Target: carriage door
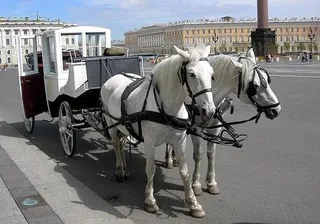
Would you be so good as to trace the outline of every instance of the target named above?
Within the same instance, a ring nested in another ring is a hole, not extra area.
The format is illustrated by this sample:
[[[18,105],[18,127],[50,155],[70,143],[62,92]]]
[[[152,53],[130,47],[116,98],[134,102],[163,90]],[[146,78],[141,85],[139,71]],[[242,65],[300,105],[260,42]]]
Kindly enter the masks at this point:
[[[38,44],[37,38],[40,38],[36,36],[37,37],[18,37],[17,39],[18,69],[20,89],[20,94],[24,112],[25,118],[30,118],[35,116],[43,112],[47,111],[47,105],[44,84],[42,64],[42,56],[41,51],[36,51],[42,47]]]

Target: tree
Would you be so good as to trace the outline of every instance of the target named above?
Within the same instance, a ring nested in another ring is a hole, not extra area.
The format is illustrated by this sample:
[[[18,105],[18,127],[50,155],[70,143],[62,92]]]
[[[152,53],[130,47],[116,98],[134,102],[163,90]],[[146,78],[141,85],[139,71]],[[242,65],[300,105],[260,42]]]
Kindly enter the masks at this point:
[[[288,42],[284,42],[284,48],[285,52],[288,52],[290,49],[290,43]]]
[[[303,42],[296,42],[298,52],[299,50],[300,52],[305,50],[305,46]]]

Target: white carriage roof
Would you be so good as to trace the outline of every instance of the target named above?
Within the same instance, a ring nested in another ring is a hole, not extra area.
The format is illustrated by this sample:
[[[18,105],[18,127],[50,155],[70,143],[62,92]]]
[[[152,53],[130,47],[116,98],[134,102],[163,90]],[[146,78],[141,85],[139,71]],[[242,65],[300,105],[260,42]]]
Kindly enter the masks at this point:
[[[62,35],[60,34],[78,33],[87,32],[85,33],[90,33],[105,32],[110,33],[110,29],[100,27],[88,26],[75,26],[71,27],[63,28],[58,29],[45,31],[40,33],[37,33],[37,36],[48,35],[57,34]]]

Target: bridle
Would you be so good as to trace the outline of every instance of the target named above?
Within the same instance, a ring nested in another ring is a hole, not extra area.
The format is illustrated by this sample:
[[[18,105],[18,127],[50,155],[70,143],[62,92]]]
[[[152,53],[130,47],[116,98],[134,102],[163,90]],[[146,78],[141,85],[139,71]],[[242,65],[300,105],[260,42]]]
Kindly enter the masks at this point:
[[[254,85],[254,81],[256,74],[258,74],[261,84],[264,88],[267,88],[268,84],[272,83],[271,82],[271,79],[269,74],[266,70],[262,68],[257,64],[253,67],[253,72],[252,79],[249,83],[246,93],[252,104],[256,106],[259,113],[264,112],[268,109],[273,108],[274,108],[280,105],[280,102],[276,102],[278,103],[262,106],[256,101],[255,101],[253,97],[258,94],[257,93],[257,92]],[[239,99],[241,92],[242,90],[243,92],[242,83],[242,72],[239,72],[238,89],[237,96]],[[260,70],[264,71],[267,75],[268,79],[266,81],[262,74]],[[251,61],[252,62],[249,58],[245,57],[239,57],[238,62],[242,61],[240,60],[242,59],[246,59]]]
[[[187,75],[186,66],[188,65],[189,61],[183,61],[182,64],[177,73],[180,82],[182,86],[186,85],[187,89],[189,95],[192,100],[191,111],[187,110],[189,114],[188,119],[188,121],[170,116],[165,112],[163,105],[161,101],[158,96],[159,96],[159,89],[157,85],[155,86],[154,91],[154,96],[156,100],[155,100],[159,111],[162,116],[167,123],[169,125],[175,128],[179,129],[176,124],[179,124],[179,126],[183,126],[183,128],[187,128],[187,129],[194,124],[197,106],[195,98],[199,96],[208,92],[212,92],[211,88],[206,88],[194,94],[193,93],[191,89],[187,79]],[[203,57],[198,60],[201,61],[208,61],[208,59]],[[190,115],[191,112],[191,117]]]
[[[188,65],[189,61],[184,61],[183,60],[182,65],[178,71],[178,77],[182,85],[186,85],[189,96],[192,100],[191,107],[189,112],[191,112],[191,125],[193,125],[195,121],[195,117],[198,109],[196,102],[196,97],[197,97],[208,92],[212,93],[212,89],[210,88],[206,88],[194,94],[193,93],[188,82],[187,77],[187,73],[186,66]],[[207,61],[208,63],[208,58],[204,57],[203,57],[198,60],[200,61]],[[211,79],[214,80],[213,76],[212,75]]]
[[[183,60],[182,65],[178,71],[178,77],[182,85],[186,84],[187,90],[189,94],[189,95],[192,99],[192,101],[194,101],[196,97],[197,97],[207,92],[211,92],[212,91],[211,88],[207,88],[200,91],[194,94],[193,93],[191,89],[187,79],[187,75],[186,66],[188,65],[189,61],[184,61]],[[203,57],[198,60],[200,61],[207,61],[208,63],[208,58]],[[212,78],[213,80],[213,77]]]

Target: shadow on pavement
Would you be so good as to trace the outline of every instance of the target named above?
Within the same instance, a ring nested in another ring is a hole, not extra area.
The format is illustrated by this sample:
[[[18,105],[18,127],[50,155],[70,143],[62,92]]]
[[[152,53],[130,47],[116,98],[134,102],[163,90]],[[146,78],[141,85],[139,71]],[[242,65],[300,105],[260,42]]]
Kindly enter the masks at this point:
[[[152,216],[161,219],[165,219],[171,217],[178,217],[178,212],[188,216],[188,211],[185,207],[183,202],[184,194],[181,180],[179,179],[173,183],[168,182],[169,178],[165,178],[163,171],[164,162],[156,161],[156,173],[154,179],[154,194],[161,211],[157,214],[150,214],[144,211],[144,193],[146,181],[145,166],[145,156],[140,147],[132,150],[131,158],[129,158],[128,149],[126,155],[127,163],[130,173],[129,179],[125,182],[121,183],[117,183],[115,179],[115,154],[110,144],[105,138],[98,134],[92,129],[77,130],[76,150],[74,156],[70,158],[65,156],[60,140],[57,122],[48,123],[36,120],[34,132],[31,135],[26,132],[23,122],[13,123],[11,125],[42,151],[58,164],[56,172],[60,171],[59,167],[62,167],[73,176],[102,198],[113,206],[113,211],[107,211],[120,218],[128,217],[134,220],[137,216],[137,209],[139,215],[142,211],[144,216]],[[72,203],[82,203],[87,206],[92,205],[88,200],[87,196],[82,194],[81,189],[76,189],[82,201]],[[68,184],[75,189],[73,182],[68,180],[68,177],[64,175]],[[91,209],[98,210],[101,208],[93,207]],[[177,168],[176,170],[169,172],[178,172]],[[160,194],[160,191],[165,192]]]

